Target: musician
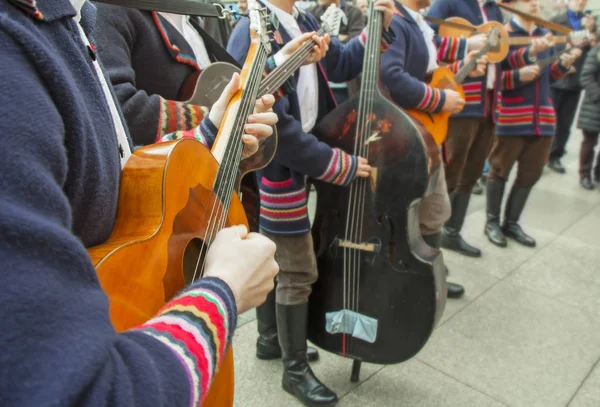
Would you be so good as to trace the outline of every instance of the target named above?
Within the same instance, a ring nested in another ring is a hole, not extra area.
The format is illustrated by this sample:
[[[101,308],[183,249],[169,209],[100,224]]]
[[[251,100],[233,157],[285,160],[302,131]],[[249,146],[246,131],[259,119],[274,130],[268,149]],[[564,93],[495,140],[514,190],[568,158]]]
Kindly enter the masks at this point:
[[[554,108],[556,112],[556,131],[549,156],[548,167],[556,173],[565,173],[566,171],[562,164],[561,159],[565,152],[565,147],[570,136],[570,132],[579,102],[582,88],[579,80],[585,56],[591,47],[587,45],[582,47],[583,55],[574,63],[575,74],[568,75],[552,84],[552,96]],[[588,30],[590,34],[597,30],[594,17],[589,12],[584,12],[588,0],[568,0],[567,10],[554,16],[551,20],[556,23],[577,30]],[[564,51],[568,44],[559,44],[556,48],[557,53]]]
[[[446,180],[452,209],[450,219],[443,225],[441,247],[472,257],[481,257],[480,249],[464,241],[460,233],[464,223],[472,190],[477,184],[493,142],[495,128],[493,115],[496,98],[498,64],[489,64],[485,76],[466,79],[462,84],[466,99],[465,108],[460,112],[452,116],[449,122],[449,129],[445,146],[448,156],[448,162],[445,168]],[[441,19],[459,17],[476,26],[490,21],[503,22],[502,12],[494,0],[435,0],[425,15]],[[440,28],[432,24],[435,29]]]
[[[157,316],[137,328],[118,334],[110,322],[107,299],[85,248],[103,243],[111,233],[117,208],[120,169],[130,151],[130,142],[111,88],[102,71],[91,35],[96,15],[92,4],[74,0],[49,0],[38,2],[1,0],[0,5],[0,186],[0,326],[2,339],[0,392],[3,406],[99,406],[199,406],[236,328],[237,315],[263,302],[277,271],[274,243],[239,226],[223,230],[212,243],[206,262],[206,277],[189,286],[163,308]],[[256,150],[257,138],[266,137],[276,115],[265,111],[275,102],[272,96],[264,96],[257,104],[256,118],[269,120],[247,146],[248,154]]]
[[[417,10],[429,6],[430,0],[403,0],[394,4],[396,8],[392,22],[392,27],[398,38],[389,50],[381,57],[381,80],[389,91],[393,101],[403,108],[410,109],[418,109],[434,113],[441,111],[458,112],[462,110],[465,104],[459,93],[453,90],[439,90],[428,86],[424,79],[438,67],[437,60],[453,61],[463,54],[468,46],[466,41],[448,38],[440,39],[445,45],[437,49],[434,40],[434,33]],[[450,204],[446,184],[443,165],[441,165],[433,193],[421,200],[420,211],[420,219],[421,233],[426,242],[432,247],[439,248],[441,230],[444,223],[450,216]],[[463,295],[464,287],[450,283],[448,287],[448,296],[455,298]],[[471,75],[479,75],[485,66],[485,57]],[[451,66],[456,70],[461,63],[457,62]]]
[[[336,106],[327,81],[342,82],[352,79],[361,71],[367,30],[344,45],[334,38],[330,41],[328,54],[320,64],[304,65],[294,76],[295,90],[277,101],[274,108],[280,118],[277,127],[279,139],[278,149],[274,159],[266,168],[257,173],[261,197],[260,229],[262,233],[275,241],[277,248],[276,257],[281,269],[276,290],[276,307],[277,327],[284,368],[282,382],[283,389],[308,406],[328,406],[337,403],[337,395],[318,380],[307,363],[306,352],[308,298],[318,274],[307,209],[307,176],[343,186],[349,185],[356,176],[369,177],[370,168],[366,159],[353,156],[319,141],[311,132],[317,121]],[[317,30],[320,26],[314,16],[297,9],[293,0],[274,0],[264,3],[270,12],[275,14],[279,22],[277,37],[286,42],[304,32]],[[249,48],[248,22],[243,20],[234,28],[227,50],[239,61],[243,61]],[[377,0],[376,9],[384,12],[384,27],[388,28],[392,13],[391,0]],[[382,45],[385,49],[393,38],[392,33],[384,30]]]
[[[200,23],[199,18],[168,13],[143,11],[129,8],[97,3],[98,13],[97,26],[94,34],[97,39],[98,50],[122,108],[134,143],[143,145],[197,134],[193,131],[206,113],[206,108],[187,103],[181,102],[181,90],[196,82],[199,74],[213,62],[220,60],[226,52],[220,45],[205,40],[194,21]],[[281,352],[276,335],[275,296],[272,292],[264,304],[257,308],[259,336],[257,343],[257,357],[261,359],[280,358]],[[258,209],[258,194],[253,175],[243,179],[243,200],[252,230],[258,216],[252,209]],[[280,51],[278,58],[285,60],[305,41],[311,37],[311,32],[293,40]],[[316,62],[324,55],[323,39],[316,37],[318,42],[312,55],[307,59],[307,63]],[[308,358],[313,361],[319,359],[316,348],[308,347]],[[215,23],[216,18],[205,18],[202,22],[205,27]],[[287,84],[278,92],[282,93],[291,85]],[[274,66],[274,62],[270,62],[267,66]]]
[[[347,24],[341,24],[338,36],[337,37],[343,44],[361,33],[365,25],[361,11],[350,3],[343,0],[319,0],[315,5],[306,10],[316,17],[318,21],[321,21],[321,17],[331,4],[335,4],[343,11],[347,19]]]
[[[548,30],[540,27],[531,21],[515,15],[505,26],[511,37],[526,36],[546,37],[546,43],[531,47],[510,46],[514,53],[502,63],[502,85],[501,100],[497,113],[496,139],[489,160],[491,167],[487,183],[487,220],[485,232],[491,242],[500,247],[507,247],[506,236],[525,246],[534,247],[537,242],[523,231],[518,222],[525,206],[531,190],[541,175],[549,153],[557,119],[552,103],[550,89],[550,79],[558,80],[564,76],[581,53],[580,49],[574,49],[549,66],[541,69],[532,58],[542,61],[554,54],[552,37]],[[513,165],[518,162],[517,176],[509,195],[505,210],[504,224],[500,227],[500,211],[506,183]],[[511,3],[515,9],[530,14],[538,14],[538,0],[519,0]],[[519,67],[519,63],[526,66]]]

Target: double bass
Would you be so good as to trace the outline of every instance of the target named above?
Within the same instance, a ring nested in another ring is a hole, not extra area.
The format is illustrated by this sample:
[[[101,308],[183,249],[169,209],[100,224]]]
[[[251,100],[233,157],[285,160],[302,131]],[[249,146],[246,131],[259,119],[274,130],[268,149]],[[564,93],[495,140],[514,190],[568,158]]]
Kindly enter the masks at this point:
[[[347,188],[314,181],[317,193],[317,207],[312,231],[320,274],[309,299],[308,339],[322,349],[354,360],[353,380],[357,380],[361,361],[382,364],[400,363],[414,356],[426,343],[444,310],[446,293],[446,278],[440,251],[428,246],[421,237],[419,225],[419,200],[427,193],[433,161],[439,151],[433,140],[426,142],[420,131],[424,130],[403,111],[383,96],[378,86],[382,13],[375,10],[371,1],[367,43],[365,49],[360,93],[328,114],[313,133],[322,140],[351,154],[367,158],[372,168],[371,178],[358,178]]]

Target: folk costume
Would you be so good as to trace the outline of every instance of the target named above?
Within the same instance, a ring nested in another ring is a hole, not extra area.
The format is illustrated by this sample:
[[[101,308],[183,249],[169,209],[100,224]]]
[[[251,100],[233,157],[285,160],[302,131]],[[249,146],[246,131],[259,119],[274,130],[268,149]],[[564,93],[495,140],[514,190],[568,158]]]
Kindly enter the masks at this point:
[[[596,182],[600,181],[600,151],[596,157],[596,167],[593,171],[594,159],[594,148],[596,147],[600,130],[600,45],[597,45],[588,53],[584,63],[580,77],[580,81],[583,88],[585,88],[585,96],[580,111],[577,125],[583,132],[583,139],[580,150],[579,171],[580,181],[582,186],[587,189],[594,189],[594,178]]]
[[[143,406],[159,405],[180,406],[200,405],[215,371],[228,347],[237,322],[235,299],[229,287],[219,278],[206,278],[197,281],[164,306],[159,315],[138,328],[117,334],[109,318],[108,302],[86,249],[104,242],[110,236],[116,216],[121,162],[129,150],[128,136],[108,79],[103,75],[93,36],[96,14],[95,6],[83,1],[53,0],[40,1],[2,0],[0,4],[0,118],[0,184],[4,187],[0,199],[1,324],[4,335],[0,363],[11,370],[0,383],[3,406],[80,405]]]
[[[310,133],[317,122],[336,105],[327,81],[343,82],[354,78],[362,69],[366,31],[361,34],[343,45],[335,37],[331,41],[327,55],[320,63],[302,66],[293,77],[294,90],[278,99],[273,108],[278,115],[278,149],[272,162],[265,168],[257,172],[260,194],[260,228],[262,233],[274,241],[277,246],[276,259],[280,267],[276,292],[276,302],[277,328],[281,345],[284,368],[282,386],[306,405],[334,405],[337,401],[337,396],[316,378],[307,362],[306,351],[308,298],[318,274],[307,209],[307,176],[342,186],[347,186],[354,180],[358,165],[358,158],[322,142]],[[271,13],[275,14],[279,22],[277,36],[285,43],[305,32],[319,30],[319,24],[314,16],[294,8],[292,15],[268,2],[263,2]],[[249,47],[248,21],[244,19],[237,24],[231,37],[227,49],[238,61],[244,61]],[[382,47],[386,48],[392,39],[391,32],[383,32]],[[274,43],[273,53],[281,47]]]
[[[568,67],[564,67],[560,60],[544,68],[536,80],[529,82],[522,81],[520,77],[520,68],[536,62],[529,58],[529,47],[511,46],[511,52],[502,64],[502,84],[501,99],[497,109],[496,139],[489,160],[491,168],[487,184],[487,220],[485,232],[491,242],[502,247],[507,246],[506,237],[511,237],[521,244],[532,247],[536,244],[535,240],[524,232],[518,223],[532,188],[538,180],[547,161],[556,125],[556,116],[552,101],[550,87],[551,79],[558,80],[568,72]],[[543,37],[549,31],[537,26],[529,33],[513,19],[505,25],[511,37],[524,36]],[[505,210],[504,223],[500,226],[500,211],[506,183],[514,163],[518,163],[517,176],[509,195]],[[555,51],[551,48],[538,54],[537,59],[542,60],[553,55]]]
[[[464,223],[472,190],[481,175],[485,161],[491,149],[495,133],[494,114],[500,79],[497,74],[500,69],[500,64],[489,64],[485,76],[466,79],[462,85],[465,95],[465,107],[461,112],[452,116],[449,122],[449,128],[445,145],[448,156],[448,162],[445,168],[447,186],[452,208],[450,219],[445,223],[442,234],[442,247],[472,257],[482,256],[480,250],[464,241],[460,233]],[[503,22],[502,13],[494,0],[436,0],[427,11],[427,16],[443,19],[454,17],[462,17],[474,25],[480,25],[489,21]]]
[[[455,61],[464,56],[466,49],[466,40],[442,38],[440,47],[436,48],[433,29],[428,26],[420,14],[395,2],[396,7],[391,26],[397,38],[388,51],[382,55],[380,76],[383,84],[388,90],[393,101],[401,107],[409,109],[415,108],[435,113],[441,110],[445,102],[445,92],[431,87],[425,83],[426,76],[438,67],[437,61]],[[440,248],[441,231],[444,224],[450,217],[451,209],[444,171],[444,166],[440,164],[440,170],[431,194],[421,200],[419,217],[422,236],[429,245],[436,248]],[[449,284],[448,295],[452,297],[461,296],[465,289],[455,284]],[[457,61],[450,66],[454,71],[458,70],[462,63]]]
[[[98,39],[98,51],[102,56],[108,74],[112,82],[135,143],[141,145],[187,137],[196,138],[210,147],[215,138],[205,138],[198,123],[208,114],[207,108],[179,101],[182,95],[189,92],[190,83],[194,87],[200,73],[212,63],[220,59],[213,43],[205,43],[193,20],[209,32],[214,32],[216,27],[229,24],[224,20],[209,18],[201,20],[197,17],[145,11],[99,3],[96,35]],[[271,293],[264,304],[257,308],[257,317],[260,336],[257,342],[257,356],[261,359],[272,359],[282,356],[276,333],[275,296]],[[258,219],[259,199],[255,176],[247,175],[242,182],[242,202],[247,214],[251,230],[258,231]],[[309,360],[318,360],[318,354],[316,348],[310,347],[308,351]],[[271,57],[268,66],[273,67],[275,63]],[[281,93],[291,85],[287,82]]]
[[[591,47],[587,45],[582,48],[583,54],[573,65],[576,71],[575,74],[568,75],[552,84],[552,95],[553,105],[556,112],[556,128],[548,163],[549,168],[558,173],[564,173],[565,170],[561,163],[561,159],[565,152],[565,147],[570,136],[571,129],[579,103],[582,89],[580,78],[585,58]],[[554,22],[576,30],[585,29],[582,25],[583,13],[576,13],[569,9],[550,19]],[[566,48],[567,44],[558,44],[556,47],[556,52],[563,52]]]

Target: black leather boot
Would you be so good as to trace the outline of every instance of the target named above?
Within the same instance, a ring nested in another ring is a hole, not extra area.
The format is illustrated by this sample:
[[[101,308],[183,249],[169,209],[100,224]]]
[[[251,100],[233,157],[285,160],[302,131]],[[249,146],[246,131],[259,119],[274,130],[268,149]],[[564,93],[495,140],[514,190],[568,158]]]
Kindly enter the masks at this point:
[[[502,229],[506,237],[511,238],[523,245],[529,247],[536,247],[536,241],[522,230],[518,223],[531,190],[531,188],[513,187],[510,193],[506,207],[505,214],[505,220]]]
[[[447,290],[448,288],[447,297],[450,298],[459,298],[463,296],[465,291],[463,286],[455,283],[447,282]],[[441,233],[437,233],[432,235],[422,236],[423,240],[431,247],[438,249],[440,248],[441,240]],[[450,272],[445,264],[444,264],[446,271],[447,276]]]
[[[486,211],[487,220],[484,233],[492,243],[500,247],[507,247],[507,242],[500,225],[500,213],[505,186],[505,182],[500,180],[492,179],[488,179],[486,190],[487,194]]]
[[[257,325],[259,336],[257,340],[257,346],[256,355],[258,359],[265,360],[269,360],[281,358],[282,352],[279,344],[277,331],[276,308],[275,302],[276,296],[276,283],[275,287],[268,296],[264,304],[256,308]],[[313,362],[319,359],[318,351],[312,347],[307,347],[307,360]]]
[[[293,395],[307,407],[334,406],[338,401],[337,395],[318,380],[309,365],[306,357],[307,345],[307,324],[308,304],[294,305],[286,305],[276,304],[277,314],[277,323],[284,369],[282,379],[282,386],[285,391]]]
[[[470,198],[470,194],[468,194],[457,192],[453,192],[450,196],[452,211],[451,217],[445,224],[443,228],[441,247],[450,250],[458,252],[466,256],[473,257],[481,257],[481,250],[465,242],[460,234],[465,218]]]

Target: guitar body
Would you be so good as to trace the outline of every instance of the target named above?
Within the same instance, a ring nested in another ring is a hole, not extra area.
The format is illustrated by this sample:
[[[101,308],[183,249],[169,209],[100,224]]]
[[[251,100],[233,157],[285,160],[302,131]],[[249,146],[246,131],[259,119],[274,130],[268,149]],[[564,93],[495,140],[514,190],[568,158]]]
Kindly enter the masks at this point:
[[[452,113],[443,111],[433,114],[420,110],[414,109],[410,109],[406,112],[421,124],[433,137],[437,145],[441,145],[446,139],[448,131],[448,123]],[[439,90],[450,89],[456,91],[460,94],[463,99],[466,97],[461,86],[455,82],[453,71],[445,67],[439,67],[434,72],[429,85]]]
[[[209,150],[196,140],[186,139],[142,147],[131,156],[123,169],[121,177],[117,215],[112,234],[104,244],[87,250],[96,268],[99,280],[109,299],[111,321],[117,331],[123,331],[140,325],[155,316],[162,306],[193,280],[204,237],[210,224],[209,219],[215,205],[220,207],[221,203],[213,191],[213,185],[219,166]],[[231,346],[214,379],[204,405],[228,407],[233,405],[234,376]],[[225,226],[247,224],[246,215],[238,197],[234,194]]]
[[[452,17],[445,20],[447,21],[461,24],[477,29],[474,32],[471,30],[459,28],[454,26],[440,25],[439,28],[439,35],[457,38],[467,38],[475,34],[483,33],[488,34],[493,28],[497,28],[499,32],[499,39],[498,44],[487,52],[486,54],[490,63],[498,63],[505,59],[509,51],[509,36],[507,31],[503,24],[495,21],[489,21],[479,26],[475,26],[465,19],[458,17]]]
[[[368,160],[373,169],[371,179],[356,179],[351,187],[342,187],[318,181],[314,182],[317,190],[317,208],[312,230],[320,277],[314,285],[309,301],[308,336],[311,342],[330,352],[366,362],[382,364],[399,363],[412,357],[423,347],[443,313],[445,302],[446,282],[441,253],[427,245],[421,238],[418,217],[419,201],[425,195],[429,181],[429,169],[432,165],[427,146],[412,119],[379,93],[374,93],[368,121],[372,122]],[[360,94],[338,107],[321,120],[314,133],[327,144],[350,152],[354,151]],[[346,334],[329,332],[326,328],[327,315],[343,309],[348,309],[377,320],[376,339],[371,342]],[[348,250],[343,248],[340,239],[345,240],[349,229],[347,222],[352,200],[352,188],[363,188],[365,195],[355,207],[362,224],[360,235],[353,241],[372,244],[372,250]],[[348,286],[360,288],[349,297]],[[353,263],[353,273],[347,273],[347,262]],[[439,149],[434,145],[431,153],[438,157]],[[355,298],[348,304],[348,297]]]

